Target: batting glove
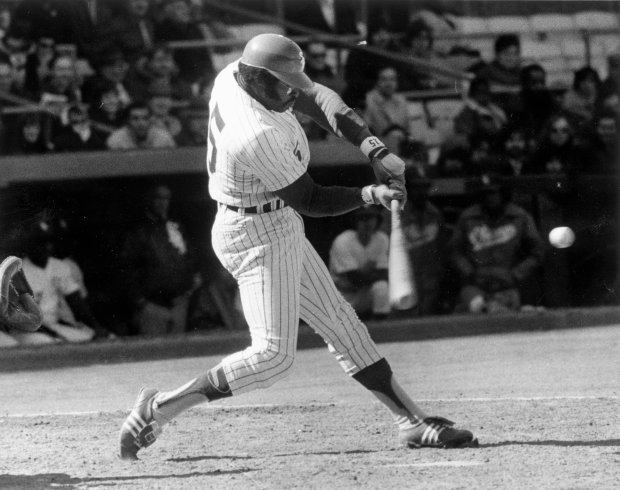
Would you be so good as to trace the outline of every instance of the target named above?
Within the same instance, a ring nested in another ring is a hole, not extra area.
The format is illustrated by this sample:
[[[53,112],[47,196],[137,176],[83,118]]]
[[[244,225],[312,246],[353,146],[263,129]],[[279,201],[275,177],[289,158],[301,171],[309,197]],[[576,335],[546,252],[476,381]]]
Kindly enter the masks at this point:
[[[384,184],[374,185],[367,186],[362,189],[362,195],[367,203],[371,200],[365,196],[369,196],[372,200],[372,204],[379,204],[385,207],[386,209],[391,210],[391,201],[394,200],[401,202],[407,197],[401,190],[395,188],[391,188]]]

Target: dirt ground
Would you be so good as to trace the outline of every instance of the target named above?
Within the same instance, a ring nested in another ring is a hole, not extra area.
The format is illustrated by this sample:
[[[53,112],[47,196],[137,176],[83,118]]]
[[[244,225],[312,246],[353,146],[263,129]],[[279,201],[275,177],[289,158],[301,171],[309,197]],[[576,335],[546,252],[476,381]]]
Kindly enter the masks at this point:
[[[299,352],[294,374],[274,387],[216,404],[196,407],[170,424],[155,445],[140,453],[140,462],[123,462],[116,458],[118,430],[141,383],[146,382],[169,389],[216,361],[215,357],[0,374],[0,389],[5,400],[0,418],[0,489],[168,489],[411,488],[559,488],[616,489],[620,480],[620,355],[620,327],[607,327],[568,331],[519,334],[380,345],[404,385],[431,412],[445,416],[474,431],[482,443],[478,449],[440,450],[410,450],[396,447],[396,432],[385,409],[354,382],[346,379],[324,349]]]

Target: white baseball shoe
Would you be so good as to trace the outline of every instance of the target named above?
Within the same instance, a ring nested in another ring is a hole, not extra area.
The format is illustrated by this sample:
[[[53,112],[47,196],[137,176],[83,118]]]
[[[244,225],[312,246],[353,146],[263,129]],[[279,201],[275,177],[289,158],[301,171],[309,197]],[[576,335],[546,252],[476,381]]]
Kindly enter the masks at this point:
[[[152,415],[152,404],[155,397],[159,392],[157,389],[142,387],[131,412],[121,427],[120,436],[120,447],[119,458],[127,460],[138,460],[137,452],[141,449],[149,446],[154,443],[159,435],[162,431],[161,427],[154,419]]]

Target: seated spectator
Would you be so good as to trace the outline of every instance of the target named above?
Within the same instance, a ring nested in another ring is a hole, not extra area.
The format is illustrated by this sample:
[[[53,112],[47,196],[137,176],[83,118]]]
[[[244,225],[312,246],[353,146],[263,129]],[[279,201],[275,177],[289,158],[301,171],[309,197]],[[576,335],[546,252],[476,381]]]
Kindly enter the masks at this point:
[[[38,221],[30,235],[26,248],[23,264],[24,273],[33,290],[35,299],[40,307],[43,317],[41,333],[47,333],[51,338],[47,343],[57,340],[71,342],[87,342],[100,335],[107,336],[108,332],[98,322],[93,315],[89,307],[80,294],[80,286],[72,279],[70,270],[63,262],[53,257],[54,245],[54,230],[52,224],[47,221]],[[33,338],[33,334],[16,334],[21,343],[43,343],[40,338]],[[72,318],[66,318],[61,315],[62,311],[60,305],[62,300],[66,301],[72,313]]]
[[[178,118],[171,114],[173,104],[172,93],[172,88],[166,80],[162,79],[158,79],[153,81],[149,87],[149,96],[148,103],[151,113],[151,121],[153,127],[165,130],[176,140],[182,129],[181,123]]]
[[[42,105],[66,122],[66,112],[71,103],[81,102],[80,80],[77,75],[74,59],[64,55],[56,56],[50,60],[50,73],[42,82],[38,96],[38,99]]]
[[[532,217],[523,209],[512,203],[508,192],[496,178],[486,175],[481,178],[477,204],[463,211],[458,220],[451,243],[452,261],[460,275],[462,285],[455,311],[477,313],[491,313],[520,310],[521,305],[521,296],[519,286],[534,273],[541,263],[544,253],[544,244],[536,228]]]
[[[94,121],[100,123],[113,127],[118,128],[122,126],[124,122],[123,117],[123,109],[116,85],[109,80],[103,78],[92,84],[90,88],[91,92],[90,119]]]
[[[567,116],[562,114],[558,114],[551,117],[543,131],[539,149],[533,154],[530,167],[527,173],[544,174],[560,174],[562,173],[571,174],[577,171],[581,167],[583,155],[579,148],[576,144],[574,138],[574,131]]]
[[[42,81],[50,76],[50,62],[55,56],[55,44],[54,39],[47,37],[42,37],[36,40],[35,49],[30,52],[26,58],[25,71],[25,76],[24,89],[32,95],[40,93]]]
[[[140,63],[144,53],[153,48],[155,41],[154,25],[149,15],[150,0],[128,0],[125,4],[125,11],[119,15],[103,21],[98,26],[96,35],[97,45],[102,46],[106,49],[114,47],[122,51],[130,64]]]
[[[346,86],[342,94],[343,99],[351,108],[363,108],[365,100],[366,93],[371,90],[376,82],[378,70],[386,66],[391,63],[382,56],[360,49],[351,49],[344,66],[344,75]],[[377,22],[369,32],[367,37],[368,47],[392,51],[396,51],[396,45],[394,39],[395,33],[391,32],[387,24],[382,22]]]
[[[377,207],[367,205],[355,211],[352,216],[355,228],[343,232],[337,236],[332,244],[329,255],[329,267],[336,285],[339,290],[359,315],[363,317],[369,315],[373,318],[384,318],[390,313],[390,307],[387,277],[389,242],[387,234],[379,230],[381,216]]]
[[[323,42],[317,41],[307,43],[304,49],[305,66],[304,70],[309,77],[315,82],[326,86],[340,94],[344,88],[344,81],[340,76],[335,73],[335,69],[327,63],[327,47]]]
[[[72,104],[68,111],[68,125],[63,128],[53,142],[54,150],[59,152],[78,151],[94,151],[106,149],[105,141],[97,132],[92,129],[86,108],[80,104]]]
[[[416,19],[410,23],[405,33],[403,40],[403,54],[409,55],[415,58],[434,63],[440,64],[444,61],[433,49],[433,44],[434,40],[432,30],[423,19]],[[402,91],[415,90],[426,90],[449,86],[453,85],[453,80],[429,73],[427,71],[408,64],[403,64],[399,67],[400,85]]]
[[[111,83],[116,93],[117,98],[121,108],[125,108],[133,101],[136,96],[142,96],[145,92],[132,93],[127,85],[126,79],[129,66],[122,51],[118,50],[112,50],[108,52],[101,53],[95,58],[94,63],[96,74],[86,79],[83,85],[83,100],[92,108],[97,106],[103,90],[102,86]],[[109,91],[106,87],[105,92]]]
[[[144,216],[138,224],[127,234],[121,255],[125,270],[125,279],[129,297],[133,307],[133,323],[137,333],[150,336],[186,332],[189,299],[193,290],[200,286],[201,282],[191,249],[179,224],[169,219],[169,209],[171,197],[171,190],[166,185],[156,185],[148,190],[145,200]]]
[[[174,62],[171,49],[164,45],[158,45],[147,53],[146,61],[143,65],[135,66],[129,71],[127,79],[127,83],[133,93],[140,94],[146,93],[151,85],[154,81],[162,80],[170,85],[172,90],[172,95],[175,100],[187,100],[191,98],[193,94],[190,86],[178,77],[178,69]]]
[[[209,115],[208,105],[204,99],[199,99],[194,101],[185,109],[181,111],[180,116],[182,123],[182,129],[177,138],[177,142],[178,146],[205,146],[207,142]]]
[[[23,90],[25,82],[25,72],[26,60],[30,47],[30,43],[27,32],[27,28],[23,24],[17,23],[12,23],[5,35],[0,41],[0,58],[10,61],[15,73],[15,82],[19,90]]]
[[[610,109],[597,114],[593,122],[594,130],[584,148],[582,154],[586,157],[582,166],[582,171],[591,174],[608,174],[617,172],[618,154],[619,147],[618,138],[619,134],[618,127],[618,114]]]
[[[192,19],[189,0],[165,0],[162,4],[162,19],[155,25],[155,36],[158,42],[181,41],[204,41],[205,37],[201,25]],[[174,51],[174,60],[179,70],[179,77],[189,84],[210,84],[215,76],[215,70],[209,48],[178,49]]]
[[[514,34],[501,34],[496,40],[494,46],[495,58],[489,63],[484,65],[476,70],[476,75],[487,79],[493,89],[519,89],[521,82],[521,47],[519,37]]]
[[[406,184],[409,198],[402,213],[402,219],[405,239],[413,267],[414,276],[418,297],[417,314],[422,315],[435,314],[439,312],[439,303],[444,267],[444,250],[447,239],[443,216],[440,210],[431,203],[428,198],[430,188],[432,184],[430,180],[418,177],[415,172],[408,170],[406,174]]]
[[[593,120],[600,89],[600,79],[598,73],[590,67],[585,67],[575,71],[572,89],[565,92],[563,100],[562,107],[574,120],[575,127],[586,126]]]
[[[165,148],[172,148],[176,146],[173,138],[166,130],[159,128],[153,127],[151,120],[152,115],[148,105],[142,102],[135,102],[126,109],[125,125],[112,133],[108,138],[106,142],[107,147],[112,150],[144,149]]]
[[[531,156],[526,138],[527,133],[525,129],[517,125],[510,125],[503,130],[499,135],[497,149],[494,159],[497,163],[494,169],[496,173],[506,176],[519,176],[526,172],[530,171],[530,160]]]
[[[504,110],[509,116],[511,123],[526,128],[528,145],[531,152],[537,148],[537,141],[544,126],[548,121],[552,114],[559,112],[560,108],[556,103],[551,92],[548,88],[546,82],[546,73],[543,67],[537,64],[531,64],[524,67],[521,71],[521,92],[516,96],[508,96],[504,101]]]
[[[402,155],[402,146],[407,137],[409,121],[407,102],[404,97],[396,93],[398,89],[398,75],[394,67],[385,67],[378,71],[376,86],[366,94],[366,102],[365,119],[371,131],[382,139],[390,151],[398,155]]]
[[[454,120],[454,132],[469,137],[475,134],[482,134],[492,136],[498,134],[508,120],[503,110],[492,102],[491,97],[490,85],[488,80],[478,77],[471,81],[468,94],[463,108],[457,115]]]
[[[23,115],[17,119],[17,135],[9,143],[10,153],[27,155],[32,154],[41,154],[50,150],[44,135],[40,113],[29,113]]]

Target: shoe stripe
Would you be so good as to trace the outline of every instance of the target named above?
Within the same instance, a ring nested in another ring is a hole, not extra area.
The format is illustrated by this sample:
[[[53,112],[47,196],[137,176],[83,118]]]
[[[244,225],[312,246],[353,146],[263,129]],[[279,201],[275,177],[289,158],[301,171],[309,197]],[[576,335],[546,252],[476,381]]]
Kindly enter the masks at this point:
[[[432,433],[433,429],[432,425],[428,425],[425,430],[421,438],[421,442],[424,444],[429,444],[430,442],[430,437]]]
[[[131,433],[136,438],[139,432],[126,420],[124,424],[123,425],[123,429],[125,429]]]
[[[138,434],[142,429],[143,428],[136,419],[131,417],[131,414],[126,420],[127,424],[129,424]]]

